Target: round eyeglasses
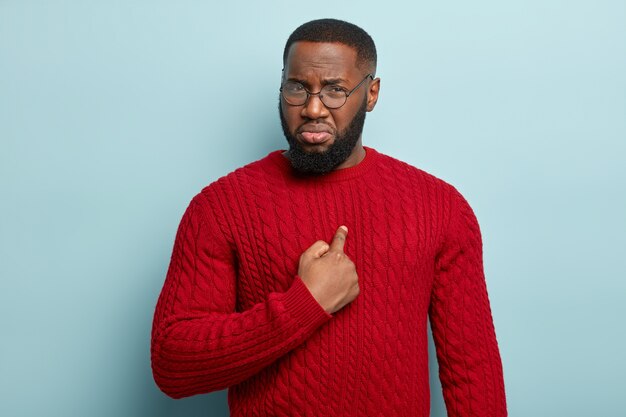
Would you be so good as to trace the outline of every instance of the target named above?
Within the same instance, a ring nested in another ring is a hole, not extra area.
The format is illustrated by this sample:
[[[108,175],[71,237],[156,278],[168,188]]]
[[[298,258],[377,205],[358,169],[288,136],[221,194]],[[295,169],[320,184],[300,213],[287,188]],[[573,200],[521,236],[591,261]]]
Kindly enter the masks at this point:
[[[330,109],[336,109],[342,107],[346,102],[349,96],[356,90],[369,78],[373,79],[373,74],[368,74],[365,78],[350,91],[346,91],[343,87],[333,84],[325,85],[318,93],[312,93],[305,88],[302,83],[295,81],[287,81],[283,83],[280,89],[281,94],[286,103],[293,106],[303,106],[311,95],[318,95],[323,104]]]

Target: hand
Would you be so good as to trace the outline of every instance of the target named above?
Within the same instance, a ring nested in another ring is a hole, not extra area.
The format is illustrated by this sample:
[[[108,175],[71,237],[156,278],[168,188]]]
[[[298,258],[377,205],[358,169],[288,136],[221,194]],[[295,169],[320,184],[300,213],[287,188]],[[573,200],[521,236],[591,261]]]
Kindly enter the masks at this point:
[[[336,232],[330,246],[324,241],[317,241],[302,254],[299,261],[298,274],[316,300],[327,312],[331,314],[339,310],[356,298],[360,291],[358,283],[358,277],[354,264],[343,251],[348,230],[345,226],[340,226]]]

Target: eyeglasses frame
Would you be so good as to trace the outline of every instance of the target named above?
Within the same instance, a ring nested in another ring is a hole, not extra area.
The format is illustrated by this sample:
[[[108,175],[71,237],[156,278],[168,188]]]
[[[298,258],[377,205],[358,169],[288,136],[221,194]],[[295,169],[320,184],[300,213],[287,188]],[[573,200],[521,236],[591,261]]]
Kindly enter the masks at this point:
[[[320,100],[324,106],[328,108],[333,110],[338,109],[344,106],[350,96],[355,91],[369,78],[374,79],[373,74],[369,72],[353,89],[345,93],[346,97],[344,101],[340,106],[336,107],[329,107],[322,99],[323,96],[320,96]],[[302,86],[307,95],[303,103],[301,104],[295,104],[289,103],[282,93],[283,91],[283,86],[280,87],[281,96],[289,106],[302,106],[306,105],[310,96],[316,95],[320,95],[322,91],[325,86],[319,92],[315,93],[310,92],[302,83],[294,81]]]

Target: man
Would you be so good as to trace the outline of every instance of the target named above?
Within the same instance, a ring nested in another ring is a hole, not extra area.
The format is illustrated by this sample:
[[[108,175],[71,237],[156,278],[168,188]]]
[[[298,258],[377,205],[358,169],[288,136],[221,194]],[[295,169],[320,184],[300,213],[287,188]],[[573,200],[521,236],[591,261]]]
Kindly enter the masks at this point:
[[[272,153],[217,180],[193,198],[181,221],[164,287],[156,307],[152,336],[152,366],[157,385],[169,396],[177,398],[229,388],[228,398],[231,416],[429,416],[427,321],[430,316],[448,416],[506,416],[502,368],[483,274],[481,237],[478,223],[468,203],[454,187],[425,172],[362,145],[361,135],[366,113],[375,109],[381,82],[376,76],[376,51],[372,39],[361,28],[340,20],[324,19],[306,23],[294,31],[285,45],[279,112],[289,149]]]

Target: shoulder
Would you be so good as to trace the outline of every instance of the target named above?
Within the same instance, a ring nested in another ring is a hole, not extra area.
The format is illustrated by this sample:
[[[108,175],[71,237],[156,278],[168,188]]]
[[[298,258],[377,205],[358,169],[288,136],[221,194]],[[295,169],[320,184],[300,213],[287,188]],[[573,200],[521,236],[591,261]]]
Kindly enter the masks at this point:
[[[473,215],[473,211],[467,200],[455,185],[425,170],[391,156],[377,152],[379,162],[377,171],[377,175],[391,187],[401,199],[403,195],[410,195],[414,200],[430,206],[431,212],[440,214],[443,218],[443,223],[448,223],[454,212],[459,211]]]
[[[452,184],[441,178],[427,171],[396,158],[377,151],[379,163],[378,173],[383,176],[393,178],[394,182],[407,182],[412,186],[425,187],[436,193],[441,193],[450,196],[458,191]]]
[[[281,151],[274,151],[259,160],[252,162],[218,178],[201,189],[191,200],[186,211],[185,217],[208,225],[221,232],[225,236],[230,236],[231,224],[241,217],[241,213],[245,212],[250,200],[263,190],[268,188],[266,184],[280,172],[280,165]]]
[[[429,212],[438,219],[436,223],[439,228],[439,249],[446,242],[459,242],[465,240],[470,240],[475,244],[481,245],[481,232],[477,217],[468,200],[455,185],[424,170],[392,157],[380,153],[381,168],[383,172],[387,169],[395,172],[395,177],[401,177],[410,184],[411,194],[414,198],[422,206],[428,207]]]
[[[233,171],[226,174],[204,187],[196,197],[201,196],[214,202],[215,199],[220,199],[228,201],[236,197],[237,193],[254,192],[255,189],[266,188],[266,184],[279,176],[283,169],[281,158],[283,158],[280,150],[276,150],[257,160],[238,168]]]

